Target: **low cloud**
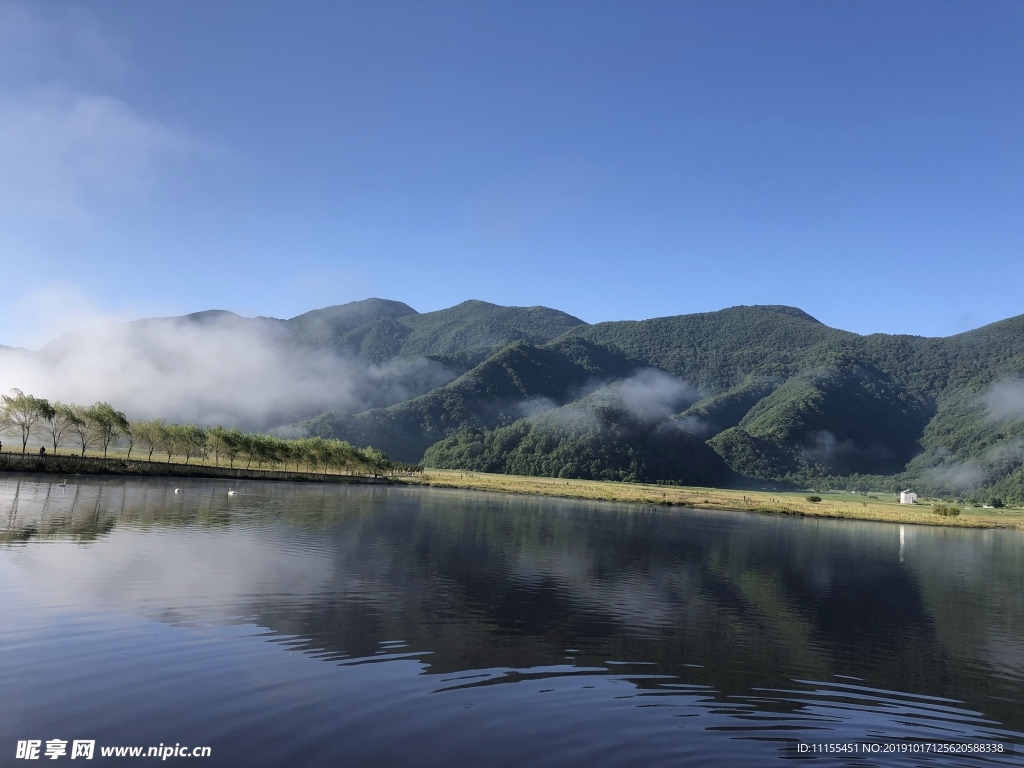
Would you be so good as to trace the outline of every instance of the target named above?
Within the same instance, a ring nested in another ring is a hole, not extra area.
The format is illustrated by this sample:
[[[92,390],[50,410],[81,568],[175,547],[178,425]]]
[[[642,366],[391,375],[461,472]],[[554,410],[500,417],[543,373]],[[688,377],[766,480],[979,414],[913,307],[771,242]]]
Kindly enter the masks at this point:
[[[519,406],[526,416],[541,417],[550,423],[574,432],[586,431],[598,428],[602,422],[600,412],[609,407],[620,414],[624,410],[630,417],[649,424],[657,424],[659,429],[686,429],[691,424],[669,419],[676,413],[687,408],[701,398],[697,390],[682,380],[663,371],[651,368],[639,370],[622,381],[602,386],[597,380],[590,382],[573,396],[576,401],[557,409],[555,403],[545,398],[525,402]]]
[[[875,443],[868,446],[864,446],[851,439],[839,440],[835,434],[828,430],[822,430],[808,433],[805,439],[804,451],[812,459],[820,463],[838,469],[849,470],[850,462],[860,462],[867,461],[876,462],[888,460],[893,457],[892,451],[880,444]]]
[[[518,409],[524,417],[530,418],[544,414],[554,410],[558,408],[558,404],[552,399],[545,397],[537,397],[532,399],[523,401],[517,404]]]
[[[714,425],[709,422],[694,415],[690,415],[685,417],[676,419],[672,419],[672,423],[679,429],[699,437],[708,436],[712,434],[715,430]]]
[[[949,466],[940,466],[927,470],[924,474],[926,480],[937,485],[957,490],[967,490],[979,486],[984,480],[985,473],[981,463],[974,460]]]
[[[615,390],[616,395],[633,416],[643,421],[652,422],[666,419],[673,414],[684,410],[700,399],[700,394],[694,388],[684,381],[663,371],[650,368],[638,371],[621,383]]]
[[[821,430],[806,435],[810,445],[805,449],[810,456],[821,463],[829,464],[838,459],[843,459],[859,453],[858,445],[852,440],[839,441],[834,433],[828,430]]]
[[[0,349],[0,391],[15,387],[50,400],[87,404],[104,399],[134,419],[160,417],[171,420],[261,428],[278,426],[334,408],[352,412],[401,401],[452,380],[455,374],[440,363],[426,359],[394,360],[379,366],[345,358],[333,352],[297,346],[290,338],[291,328],[283,321],[262,318],[248,319],[229,313],[206,313],[196,316],[107,324],[67,334],[36,351]]]
[[[994,446],[986,452],[985,457],[988,462],[995,463],[1016,463],[1024,461],[1024,439],[1017,438]]]
[[[92,296],[73,283],[57,280],[38,285],[10,301],[10,316],[6,318],[4,329],[6,336],[1,342],[11,346],[41,347],[71,329],[87,329],[124,322],[146,314],[154,314],[153,307],[148,310],[121,311],[102,308]]]
[[[997,421],[1024,419],[1024,379],[1016,378],[997,382],[992,385],[983,397],[986,414],[990,420]]]
[[[574,403],[546,413],[541,416],[545,421],[569,432],[585,432],[596,429],[601,425],[600,420],[594,412],[581,404]]]

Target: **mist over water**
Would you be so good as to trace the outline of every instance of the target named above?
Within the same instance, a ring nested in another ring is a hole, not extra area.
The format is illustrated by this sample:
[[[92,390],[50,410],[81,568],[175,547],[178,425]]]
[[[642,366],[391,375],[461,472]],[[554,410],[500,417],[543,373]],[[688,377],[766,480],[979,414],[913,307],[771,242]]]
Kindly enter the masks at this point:
[[[85,480],[61,489],[44,477],[1,480],[0,621],[0,755],[23,738],[96,738],[99,744],[208,743],[215,765],[767,765],[801,741],[1020,741],[1024,736],[1024,542],[1019,532],[959,530],[702,511],[665,511],[635,506],[436,490],[248,483],[232,498],[218,481],[171,482]],[[972,757],[934,755],[921,765],[981,765]],[[917,765],[904,757],[865,759],[862,765]],[[1020,754],[986,763],[1014,764]]]

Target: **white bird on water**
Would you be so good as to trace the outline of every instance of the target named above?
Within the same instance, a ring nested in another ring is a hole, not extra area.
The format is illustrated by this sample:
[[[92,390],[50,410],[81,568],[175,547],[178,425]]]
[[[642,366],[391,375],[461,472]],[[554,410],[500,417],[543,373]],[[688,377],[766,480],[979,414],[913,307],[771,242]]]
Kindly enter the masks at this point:
[[[60,485],[59,483],[59,487],[65,488],[67,485],[67,480],[65,477],[65,479]]]
[[[237,491],[232,489],[228,489],[228,495],[231,496],[237,495]]]
[[[175,494],[179,493],[180,489],[179,488],[175,488],[174,491]]]

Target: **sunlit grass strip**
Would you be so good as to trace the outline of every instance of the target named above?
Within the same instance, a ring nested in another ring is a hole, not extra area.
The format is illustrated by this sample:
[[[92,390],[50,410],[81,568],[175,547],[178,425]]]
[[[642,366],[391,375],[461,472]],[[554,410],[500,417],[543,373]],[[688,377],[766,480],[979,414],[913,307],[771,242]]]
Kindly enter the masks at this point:
[[[1024,528],[1024,513],[1018,510],[989,514],[989,510],[969,510],[957,517],[946,517],[935,514],[929,505],[904,506],[873,500],[844,501],[826,498],[821,502],[809,502],[801,493],[746,491],[693,487],[649,485],[607,481],[569,480],[562,478],[529,477],[443,470],[427,470],[422,474],[402,481],[433,486],[572,498],[781,514],[838,519],[845,519],[970,528]]]

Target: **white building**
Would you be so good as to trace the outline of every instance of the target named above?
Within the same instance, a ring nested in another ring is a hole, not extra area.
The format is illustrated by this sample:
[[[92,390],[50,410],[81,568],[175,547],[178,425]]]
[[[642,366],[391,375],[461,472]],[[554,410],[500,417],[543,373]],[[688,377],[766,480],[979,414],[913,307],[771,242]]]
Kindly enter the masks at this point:
[[[918,497],[918,495],[912,491],[908,489],[903,491],[899,494],[901,504],[915,504]]]

